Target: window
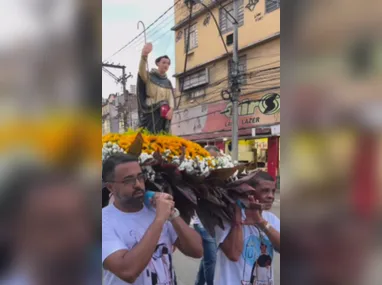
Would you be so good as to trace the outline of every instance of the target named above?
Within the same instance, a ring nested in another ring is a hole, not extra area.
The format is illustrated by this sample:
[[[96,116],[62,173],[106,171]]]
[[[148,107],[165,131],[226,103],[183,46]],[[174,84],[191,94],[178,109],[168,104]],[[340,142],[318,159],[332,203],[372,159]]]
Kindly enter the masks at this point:
[[[233,2],[231,2],[223,7],[226,9],[220,8],[219,14],[220,28],[222,32],[222,34],[224,34],[233,30],[234,22],[232,18],[229,14],[233,15],[234,14],[233,7]],[[238,12],[239,16],[238,20],[239,26],[240,28],[244,23],[244,0],[239,0],[239,10]]]
[[[194,90],[189,93],[188,92],[189,99],[192,99],[200,97],[205,96],[205,89],[203,88],[204,89],[200,89]]]
[[[188,90],[208,83],[209,82],[208,73],[208,69],[204,69],[200,71],[185,77],[184,80],[183,86],[183,90]]]
[[[269,13],[280,8],[280,0],[266,0],[266,13]]]
[[[190,28],[190,36],[189,34],[190,43],[188,49],[188,51],[190,51],[198,47],[197,27],[196,23],[195,22]],[[187,52],[187,48],[188,32],[188,26],[185,30],[184,34],[185,52]]]
[[[245,73],[246,73],[247,69],[247,64],[246,55],[244,55],[239,57],[239,81],[241,85],[247,84],[247,77]],[[228,67],[229,77],[231,77],[232,64],[232,60],[229,60],[228,63]]]

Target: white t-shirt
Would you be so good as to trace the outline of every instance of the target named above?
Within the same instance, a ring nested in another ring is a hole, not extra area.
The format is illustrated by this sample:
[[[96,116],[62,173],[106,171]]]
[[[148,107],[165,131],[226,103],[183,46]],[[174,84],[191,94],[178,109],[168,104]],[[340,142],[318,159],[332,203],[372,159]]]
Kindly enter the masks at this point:
[[[273,271],[272,264],[274,253],[273,247],[267,236],[263,232],[260,237],[259,232],[255,226],[243,226],[243,235],[244,241],[243,252],[239,261],[235,262],[229,260],[220,248],[218,249],[214,284],[217,285],[253,285],[273,285]],[[265,220],[268,221],[273,228],[280,232],[280,221],[273,213],[264,211],[262,215]],[[225,230],[222,230],[220,227],[216,227],[216,240],[219,245],[223,242],[229,233],[231,228],[229,224],[225,224]],[[246,218],[243,210],[243,220]]]
[[[102,264],[106,258],[116,251],[124,249],[130,250],[139,243],[147,230],[153,222],[156,214],[154,210],[144,207],[141,211],[134,213],[125,213],[119,210],[112,204],[102,209]],[[177,281],[173,267],[172,250],[172,246],[177,239],[177,235],[171,223],[166,221],[155,251],[150,262],[146,268],[137,279],[134,285],[173,285]],[[123,285],[130,284],[123,281],[109,271],[104,270],[104,285]]]

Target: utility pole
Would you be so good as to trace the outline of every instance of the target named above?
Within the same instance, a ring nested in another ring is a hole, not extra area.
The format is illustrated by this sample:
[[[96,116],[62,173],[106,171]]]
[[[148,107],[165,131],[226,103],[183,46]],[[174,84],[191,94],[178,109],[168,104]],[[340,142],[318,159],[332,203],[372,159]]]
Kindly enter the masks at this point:
[[[126,89],[126,87],[127,79],[132,77],[131,72],[127,77],[126,72],[126,66],[118,64],[111,63],[105,62],[107,63],[102,63],[102,70],[105,72],[114,79],[117,83],[121,83],[122,85],[122,90],[124,98],[124,107],[127,107],[127,111],[129,116],[129,120],[127,120],[125,111],[124,113],[124,117],[125,129],[126,127],[126,122],[129,121],[127,124],[129,127],[132,127],[132,114],[131,105],[129,101],[129,95]],[[118,69],[122,70],[122,77],[118,77],[113,74],[113,73],[106,69],[106,67],[111,68]]]
[[[124,65],[122,68],[122,78],[121,80],[123,93],[125,106],[126,106],[127,103],[128,120],[128,124],[126,124],[130,127],[132,127],[132,115],[131,104],[130,102],[128,93],[126,89],[126,83],[128,78],[126,75],[126,68]],[[125,113],[124,115],[124,122],[126,123],[127,120],[126,115]],[[125,123],[125,127],[126,129],[126,125]],[[128,76],[131,77],[131,76],[132,75]]]
[[[232,72],[231,76],[232,82],[231,80],[232,116],[232,147],[231,156],[234,161],[238,161],[238,105],[240,93],[239,70],[238,42],[238,32],[239,24],[237,20],[239,18],[239,0],[233,0],[233,16],[236,20],[233,24],[234,26],[234,33],[233,38],[234,36],[233,49],[233,57],[231,70]]]

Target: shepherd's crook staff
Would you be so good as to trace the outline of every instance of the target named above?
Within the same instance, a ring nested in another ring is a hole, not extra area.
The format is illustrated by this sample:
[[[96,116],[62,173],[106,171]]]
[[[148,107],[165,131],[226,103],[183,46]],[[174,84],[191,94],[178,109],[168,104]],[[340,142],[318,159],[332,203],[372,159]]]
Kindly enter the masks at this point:
[[[143,21],[139,21],[137,25],[137,28],[139,31],[140,25],[141,24],[144,30],[143,33],[144,31],[144,43],[146,46],[147,42],[146,29],[145,25]],[[146,61],[146,68],[148,72],[148,61]]]
[[[146,46],[147,42],[146,29],[145,25],[143,21],[139,21],[137,24],[137,29],[139,30],[141,24],[144,30],[143,29],[144,37],[144,43]],[[154,132],[155,133],[156,133],[156,129],[154,119],[154,115],[153,104],[151,104],[152,108],[151,107],[152,119],[154,121],[152,121]],[[147,74],[149,73],[148,62],[148,60],[146,60],[146,68]]]

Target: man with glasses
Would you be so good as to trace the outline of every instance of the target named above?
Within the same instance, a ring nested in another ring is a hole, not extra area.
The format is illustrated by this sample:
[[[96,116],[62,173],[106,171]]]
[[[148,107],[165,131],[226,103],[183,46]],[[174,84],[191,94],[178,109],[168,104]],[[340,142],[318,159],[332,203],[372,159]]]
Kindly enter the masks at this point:
[[[157,285],[162,284],[171,285],[176,284],[176,278],[172,262],[172,246],[176,246],[183,254],[195,258],[200,258],[203,253],[202,243],[199,235],[184,222],[174,204],[172,196],[164,193],[157,193],[152,200],[155,210],[144,205],[145,186],[144,175],[136,157],[125,154],[117,154],[108,158],[103,164],[102,179],[108,190],[113,194],[114,202],[102,209],[102,260],[105,271],[105,285],[120,285],[124,284],[147,285]]]

